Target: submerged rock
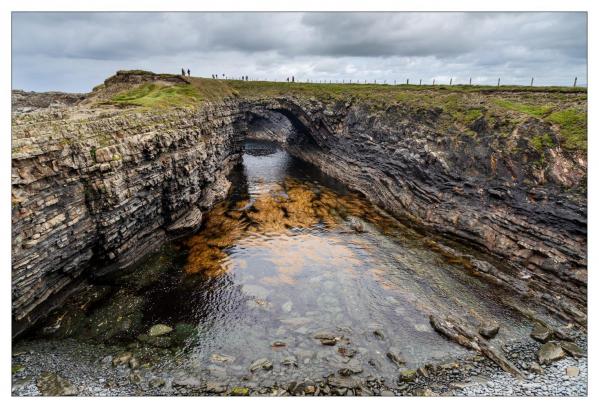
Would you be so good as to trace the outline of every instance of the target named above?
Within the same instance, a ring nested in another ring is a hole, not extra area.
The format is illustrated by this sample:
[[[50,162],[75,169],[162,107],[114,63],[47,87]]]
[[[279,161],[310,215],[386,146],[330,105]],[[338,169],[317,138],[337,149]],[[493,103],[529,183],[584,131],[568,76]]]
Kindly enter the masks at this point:
[[[112,362],[113,366],[117,366],[122,365],[129,363],[133,356],[131,352],[122,352],[113,358]]]
[[[271,361],[265,358],[261,358],[256,360],[250,365],[249,370],[253,372],[259,369],[267,370],[271,370],[273,367],[273,365]]]
[[[217,363],[230,363],[234,361],[235,357],[218,353],[213,353],[215,354],[212,354],[210,359],[214,362]]]
[[[326,345],[332,346],[336,344],[338,340],[338,339],[333,333],[325,331],[321,331],[323,332],[318,332],[314,334],[313,338],[320,340],[321,344]]]
[[[173,345],[183,346],[191,339],[196,335],[196,327],[193,325],[185,323],[176,324],[172,333],[170,336]]]
[[[169,348],[172,344],[170,336],[162,336],[152,337],[146,334],[138,335],[138,340],[143,343],[156,347],[161,348]]]
[[[231,391],[230,395],[235,396],[249,396],[250,392],[249,388],[245,387],[236,386],[231,389]]]
[[[394,363],[399,366],[405,364],[405,361],[401,355],[401,353],[399,349],[395,347],[391,347],[387,353],[387,357]]]
[[[173,328],[167,325],[163,324],[157,324],[153,326],[149,330],[148,334],[150,337],[154,337],[161,336],[165,334],[167,334],[173,331]]]
[[[400,371],[399,377],[399,381],[404,382],[412,382],[416,379],[417,375],[416,371],[412,369],[407,369]]]
[[[297,359],[295,356],[290,355],[290,356],[285,357],[281,363],[282,365],[292,367],[296,367],[298,366]]]

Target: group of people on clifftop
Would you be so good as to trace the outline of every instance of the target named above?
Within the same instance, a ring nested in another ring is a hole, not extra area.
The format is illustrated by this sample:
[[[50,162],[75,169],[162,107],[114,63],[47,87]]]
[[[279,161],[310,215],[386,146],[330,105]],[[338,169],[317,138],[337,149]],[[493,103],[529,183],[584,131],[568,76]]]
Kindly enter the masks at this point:
[[[245,81],[249,81],[249,76],[245,75],[243,76],[241,76],[240,80]],[[219,79],[219,74],[212,74],[212,79]],[[227,78],[225,74],[222,74],[222,78],[224,79],[228,79]],[[238,77],[237,79],[239,79]]]
[[[184,68],[182,68],[182,76],[186,76],[186,72]],[[187,76],[190,77],[190,70],[188,67],[187,72]]]

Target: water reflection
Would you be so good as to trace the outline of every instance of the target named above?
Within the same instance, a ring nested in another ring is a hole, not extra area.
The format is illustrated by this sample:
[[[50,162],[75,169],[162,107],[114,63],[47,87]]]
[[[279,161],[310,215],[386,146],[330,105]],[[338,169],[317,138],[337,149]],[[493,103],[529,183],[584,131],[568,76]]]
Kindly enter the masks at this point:
[[[462,349],[433,332],[428,322],[430,311],[451,311],[475,323],[487,319],[499,321],[502,325],[501,340],[527,335],[520,319],[503,307],[487,285],[469,276],[459,265],[451,265],[422,243],[422,237],[397,222],[356,194],[350,192],[309,165],[298,161],[273,145],[249,141],[243,163],[232,176],[235,187],[229,199],[211,211],[202,232],[183,241],[187,251],[182,274],[173,273],[147,295],[146,321],[150,323],[186,321],[198,326],[198,334],[185,363],[209,376],[224,372],[214,368],[214,355],[229,356],[224,369],[227,376],[247,375],[247,366],[257,358],[269,358],[276,364],[268,375],[301,376],[327,375],[350,360],[341,353],[350,349],[363,374],[393,378],[397,375],[397,366],[385,356],[390,347],[400,349],[408,367],[462,353]],[[312,336],[318,330],[332,331],[342,339],[336,347],[324,346]],[[284,362],[290,359],[298,361],[292,372]]]

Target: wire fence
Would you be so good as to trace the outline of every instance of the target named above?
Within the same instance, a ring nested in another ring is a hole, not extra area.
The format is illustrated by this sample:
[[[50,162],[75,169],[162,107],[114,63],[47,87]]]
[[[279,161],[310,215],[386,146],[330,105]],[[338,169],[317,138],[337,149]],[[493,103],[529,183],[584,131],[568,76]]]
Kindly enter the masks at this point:
[[[427,81],[422,79],[412,81],[409,77],[404,80],[386,80],[374,79],[370,80],[366,79],[325,79],[297,78],[293,76],[286,78],[253,77],[245,76],[228,76],[223,74],[221,75],[212,75],[212,79],[271,82],[314,84],[338,84],[357,85],[361,84],[370,85],[407,85],[430,86],[483,86],[487,87],[492,86],[513,86],[546,87],[550,86],[561,87],[586,87],[586,83],[579,83],[578,77],[574,77],[569,83],[565,81],[559,85],[554,82],[549,83],[542,81],[538,81],[535,77],[531,77],[529,82],[525,82],[521,80],[508,82],[504,83],[499,76],[496,82],[482,81],[474,81],[471,77],[466,81],[463,80],[459,81],[455,78],[443,79],[437,78],[433,78]]]

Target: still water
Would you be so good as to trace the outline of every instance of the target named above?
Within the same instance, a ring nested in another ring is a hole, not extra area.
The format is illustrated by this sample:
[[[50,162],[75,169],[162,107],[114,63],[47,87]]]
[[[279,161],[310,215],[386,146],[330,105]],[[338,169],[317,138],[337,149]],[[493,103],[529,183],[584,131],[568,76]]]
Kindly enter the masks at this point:
[[[231,176],[233,188],[228,200],[218,205],[206,216],[202,230],[143,262],[137,268],[111,284],[112,302],[104,303],[76,325],[79,335],[89,338],[105,336],[107,325],[123,326],[123,320],[109,321],[124,310],[118,299],[127,297],[128,318],[126,341],[130,341],[156,324],[190,328],[192,332],[169,365],[208,379],[215,378],[242,383],[249,379],[273,381],[320,377],[347,367],[354,376],[396,379],[400,367],[387,356],[390,350],[409,368],[458,356],[467,351],[434,332],[429,323],[429,313],[452,313],[475,324],[490,320],[501,324],[496,343],[528,336],[530,324],[503,304],[506,295],[469,275],[459,264],[452,264],[425,245],[425,237],[404,226],[357,194],[349,191],[308,164],[292,157],[275,145],[265,142],[247,141],[243,161]],[[257,359],[268,359],[273,369],[251,371],[250,367]],[[314,336],[323,332],[335,338],[326,345]]]

